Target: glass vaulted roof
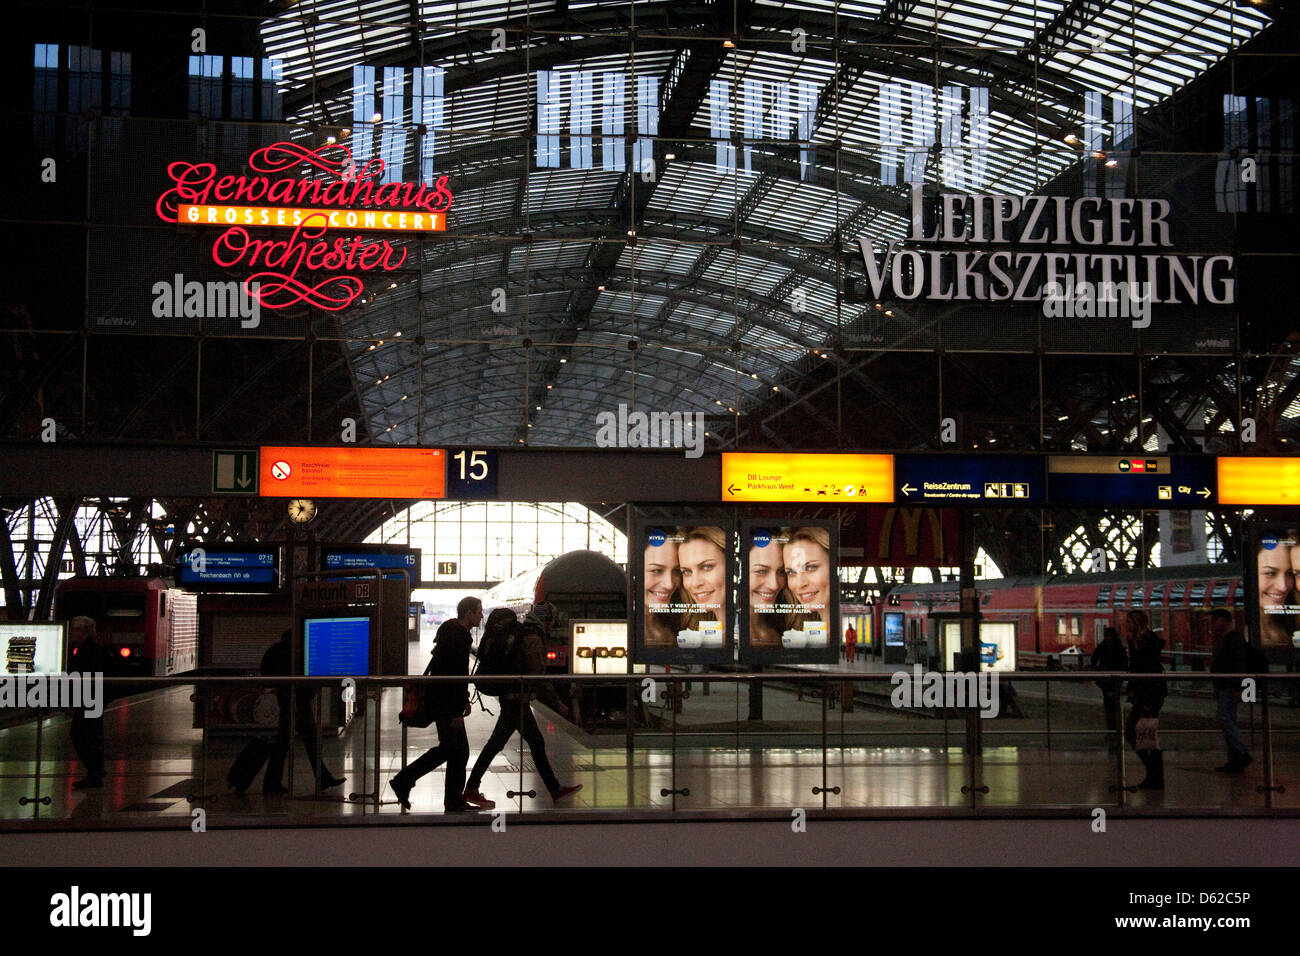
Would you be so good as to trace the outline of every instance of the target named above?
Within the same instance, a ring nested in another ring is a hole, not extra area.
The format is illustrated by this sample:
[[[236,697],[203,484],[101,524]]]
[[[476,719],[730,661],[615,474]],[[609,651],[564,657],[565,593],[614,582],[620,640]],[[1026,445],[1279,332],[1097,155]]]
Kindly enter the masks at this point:
[[[445,236],[407,244],[411,269],[368,289],[362,301],[333,319],[345,337],[358,391],[374,432],[392,442],[591,445],[597,412],[618,404],[727,417],[753,408],[815,365],[840,330],[863,320],[871,305],[838,298],[837,253],[858,236],[901,239],[906,227],[909,155],[930,183],[945,175],[915,131],[927,124],[968,170],[950,179],[966,191],[1027,194],[1079,169],[1090,156],[1063,139],[1096,129],[1116,156],[1132,145],[1132,124],[1267,26],[1268,18],[1251,7],[1211,0],[937,0],[929,2],[568,3],[473,0],[458,3],[397,0],[313,0],[285,5],[260,27],[267,56],[282,61],[287,118],[307,138],[324,127],[358,145],[365,136],[418,172],[414,128],[425,123],[435,174],[447,175],[455,196]],[[438,103],[417,115],[412,73],[438,71]],[[944,96],[958,102],[956,140],[944,139]],[[545,165],[537,128],[556,134],[557,163]],[[648,156],[656,161],[652,181],[628,168]],[[544,116],[542,75],[558,106]]]

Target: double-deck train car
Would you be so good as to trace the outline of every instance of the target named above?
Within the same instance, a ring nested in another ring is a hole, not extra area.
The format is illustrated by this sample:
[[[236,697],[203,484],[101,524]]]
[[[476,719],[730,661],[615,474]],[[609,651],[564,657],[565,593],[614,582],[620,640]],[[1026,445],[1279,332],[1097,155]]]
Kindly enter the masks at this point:
[[[1051,655],[1090,655],[1107,626],[1115,626],[1123,637],[1126,612],[1139,608],[1149,614],[1150,626],[1165,638],[1165,664],[1172,669],[1206,669],[1211,652],[1209,613],[1215,607],[1226,607],[1233,615],[1236,629],[1245,632],[1245,595],[1241,567],[1234,565],[1205,565],[1064,576],[1012,578],[977,582],[982,622],[1010,623],[1015,629],[1016,667],[1021,670],[1044,666]],[[944,629],[936,625],[958,612],[958,586],[955,581],[937,584],[900,586],[889,591],[890,599],[876,605],[877,633],[883,633],[884,614],[891,611],[903,614],[904,636],[908,643],[929,642],[930,653],[944,660],[949,649],[942,646]]]
[[[198,665],[199,632],[196,596],[170,586],[168,582],[157,578],[78,577],[61,580],[56,587],[54,617],[65,622],[77,616],[88,616],[96,621],[98,639],[114,655],[120,676],[169,676],[195,670]]]
[[[547,668],[549,672],[570,673],[569,646],[569,620],[622,620],[626,618],[626,576],[624,570],[607,556],[590,550],[578,550],[561,555],[545,565],[521,574],[490,589],[482,598],[485,616],[498,607],[509,607],[522,619],[537,604],[548,602],[556,608],[557,613],[546,642]]]

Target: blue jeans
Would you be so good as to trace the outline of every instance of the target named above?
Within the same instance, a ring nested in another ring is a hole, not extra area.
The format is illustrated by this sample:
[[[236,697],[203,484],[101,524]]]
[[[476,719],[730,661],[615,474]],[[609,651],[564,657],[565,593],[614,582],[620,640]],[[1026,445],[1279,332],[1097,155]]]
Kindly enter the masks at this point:
[[[1230,760],[1249,756],[1248,749],[1237,723],[1237,710],[1239,689],[1234,687],[1217,690],[1218,708],[1218,721],[1223,731],[1228,750]]]

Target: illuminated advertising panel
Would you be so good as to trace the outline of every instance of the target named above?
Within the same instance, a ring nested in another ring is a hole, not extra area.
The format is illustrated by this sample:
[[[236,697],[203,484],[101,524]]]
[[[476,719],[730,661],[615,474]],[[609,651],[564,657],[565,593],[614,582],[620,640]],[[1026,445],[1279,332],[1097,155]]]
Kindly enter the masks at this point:
[[[626,621],[586,620],[570,620],[572,673],[625,674],[630,672],[628,652],[628,626]]]
[[[4,674],[55,674],[64,672],[65,638],[63,623],[6,622],[0,624],[0,648],[4,653]]]
[[[732,532],[730,524],[719,519],[665,518],[638,523],[630,549],[632,572],[632,603],[637,663],[679,664],[700,663],[730,663],[733,659],[732,608],[729,599],[732,579]]]
[[[802,519],[780,523],[765,521],[744,521],[741,534],[742,588],[741,641],[742,659],[750,663],[835,663],[839,657],[838,550],[837,522]]]
[[[446,467],[443,449],[283,446],[263,446],[260,451],[260,495],[266,497],[439,499],[445,496]]]
[[[1300,651],[1300,518],[1300,511],[1287,515],[1256,515],[1251,518],[1245,564],[1247,590],[1246,601],[1249,638],[1273,662],[1288,662]]]
[[[904,616],[902,612],[886,612],[883,617],[884,646],[901,648],[905,646],[904,621]]]

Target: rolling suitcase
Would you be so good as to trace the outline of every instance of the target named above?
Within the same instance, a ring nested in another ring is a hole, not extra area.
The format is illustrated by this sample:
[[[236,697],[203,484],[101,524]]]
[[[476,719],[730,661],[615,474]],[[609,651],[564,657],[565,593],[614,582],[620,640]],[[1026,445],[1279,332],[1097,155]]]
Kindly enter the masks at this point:
[[[227,774],[227,783],[239,796],[244,793],[267,761],[271,752],[271,744],[261,737],[252,738],[239,755]]]

